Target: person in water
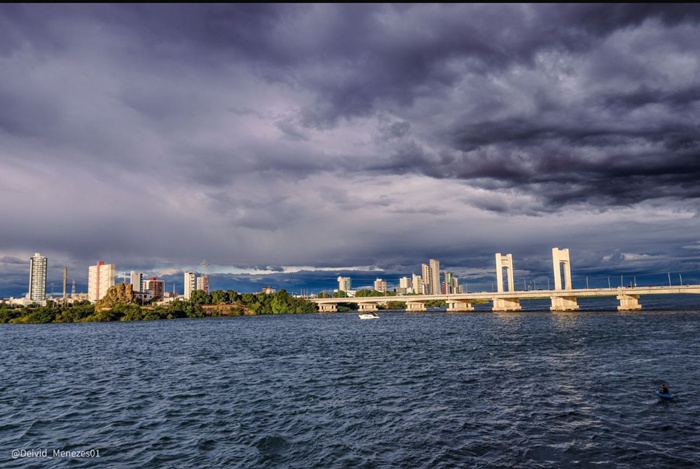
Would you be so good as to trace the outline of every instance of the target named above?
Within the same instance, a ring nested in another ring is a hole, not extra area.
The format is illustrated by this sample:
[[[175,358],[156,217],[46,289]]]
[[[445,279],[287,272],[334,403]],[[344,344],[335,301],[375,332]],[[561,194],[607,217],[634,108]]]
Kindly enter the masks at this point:
[[[665,394],[670,394],[670,391],[667,385],[663,384],[660,389],[660,393]]]

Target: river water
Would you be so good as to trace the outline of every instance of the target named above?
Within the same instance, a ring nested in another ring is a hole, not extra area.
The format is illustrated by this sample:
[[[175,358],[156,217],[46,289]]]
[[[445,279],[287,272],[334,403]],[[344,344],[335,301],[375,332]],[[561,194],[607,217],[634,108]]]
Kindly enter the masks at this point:
[[[638,468],[699,467],[700,452],[700,311],[695,307],[626,313],[601,310],[572,313],[527,312],[511,313],[474,312],[469,314],[380,312],[379,320],[362,321],[353,313],[267,316],[123,323],[0,326],[0,467],[269,467],[318,468],[583,467]],[[675,401],[660,402],[654,392],[664,382],[678,395]],[[95,451],[72,457],[52,451]]]

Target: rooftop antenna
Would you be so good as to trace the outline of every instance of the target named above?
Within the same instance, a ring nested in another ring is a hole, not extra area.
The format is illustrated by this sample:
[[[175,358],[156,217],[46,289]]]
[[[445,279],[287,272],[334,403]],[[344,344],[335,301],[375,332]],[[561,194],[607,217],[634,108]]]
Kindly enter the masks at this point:
[[[205,275],[207,274],[207,261],[205,260],[204,259],[200,265],[201,267],[202,274]]]

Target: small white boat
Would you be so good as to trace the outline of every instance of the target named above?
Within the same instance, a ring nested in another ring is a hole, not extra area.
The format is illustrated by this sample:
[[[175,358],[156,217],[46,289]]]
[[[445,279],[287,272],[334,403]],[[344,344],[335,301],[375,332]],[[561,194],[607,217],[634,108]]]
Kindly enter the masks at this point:
[[[378,319],[379,317],[376,313],[372,312],[368,312],[370,313],[360,313],[359,316],[360,319]]]

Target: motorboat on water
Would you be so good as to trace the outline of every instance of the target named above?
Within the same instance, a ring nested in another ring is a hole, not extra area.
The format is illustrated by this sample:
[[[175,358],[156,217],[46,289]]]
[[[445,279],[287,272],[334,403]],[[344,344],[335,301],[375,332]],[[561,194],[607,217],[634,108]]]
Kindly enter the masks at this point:
[[[368,312],[370,313],[360,313],[359,316],[360,319],[378,319],[379,317],[376,313],[372,312]]]

